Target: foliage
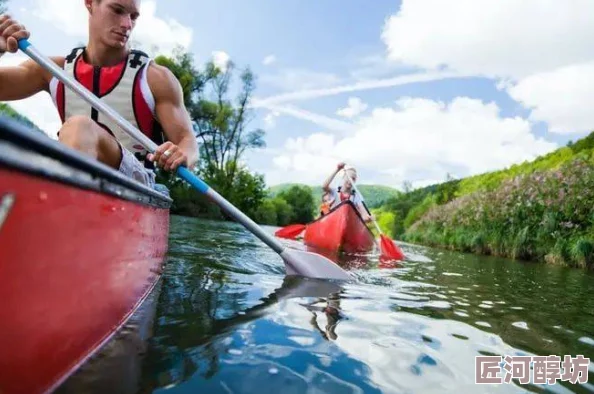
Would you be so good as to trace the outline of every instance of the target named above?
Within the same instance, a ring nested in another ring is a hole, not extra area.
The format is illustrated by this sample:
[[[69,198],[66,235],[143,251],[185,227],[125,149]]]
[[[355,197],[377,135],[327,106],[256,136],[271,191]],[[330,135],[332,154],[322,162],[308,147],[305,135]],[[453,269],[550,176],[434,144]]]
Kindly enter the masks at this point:
[[[395,216],[393,227],[389,233],[395,238],[401,237],[405,231],[404,220],[412,209],[423,202],[426,198],[436,192],[438,189],[438,185],[434,185],[410,191],[407,193],[402,193],[395,197],[388,199],[385,204],[382,205],[381,210],[392,212]]]
[[[209,61],[203,75],[195,78],[200,82],[196,91],[196,99],[190,106],[190,112],[196,126],[198,139],[201,143],[200,152],[208,165],[201,166],[207,177],[215,175],[219,176],[222,183],[231,184],[236,174],[234,166],[227,166],[227,162],[238,162],[247,150],[265,147],[264,136],[264,131],[260,129],[248,130],[248,124],[251,118],[250,102],[255,86],[255,78],[252,72],[247,68],[240,73],[241,88],[234,104],[228,97],[235,67],[232,61],[228,63],[226,70],[222,71]]]
[[[11,107],[4,103],[0,103],[0,116],[4,115],[12,118],[32,129],[41,133],[44,132],[31,121],[26,117],[20,114]]]
[[[555,169],[539,170],[502,181],[499,188],[491,190],[481,190],[458,198],[444,205],[434,207],[407,230],[405,240],[437,245],[459,250],[486,253],[521,259],[532,259],[583,267],[592,267],[594,260],[594,216],[590,205],[594,199],[594,155],[588,157],[575,157]]]
[[[256,211],[254,220],[258,223],[265,225],[277,225],[278,218],[277,213],[276,205],[272,199],[266,198],[260,205]]]
[[[296,185],[280,193],[277,197],[286,201],[293,209],[293,213],[291,221],[295,223],[307,223],[313,220],[316,207],[311,191],[308,187],[300,186]]]
[[[262,175],[252,174],[246,167],[241,165],[241,159],[247,150],[264,147],[264,132],[260,130],[250,130],[248,126],[251,119],[250,102],[255,86],[255,77],[249,69],[241,71],[239,77],[240,86],[238,95],[234,100],[229,97],[236,66],[230,61],[225,70],[218,69],[213,62],[207,62],[202,70],[195,68],[191,54],[178,49],[172,57],[158,56],[155,62],[171,71],[182,87],[185,105],[190,115],[196,136],[200,144],[200,158],[195,172],[219,193],[247,215],[253,218],[265,212],[265,208],[260,207],[265,197],[265,185]],[[171,212],[176,214],[214,218],[225,218],[216,206],[196,192],[190,193],[188,187],[174,176],[160,172],[158,181],[168,186],[175,201]],[[265,220],[270,220],[273,215],[264,215]]]
[[[558,168],[565,163],[575,158],[578,153],[586,153],[592,150],[594,139],[594,132],[587,137],[579,141],[574,146],[563,147],[550,153],[540,157],[531,162],[525,162],[521,164],[512,165],[510,168],[466,178],[460,182],[459,188],[457,196],[461,196],[472,193],[479,190],[493,190],[499,186],[503,181],[508,180],[521,175],[527,175],[540,170],[554,169]]]
[[[404,220],[404,227],[408,228],[424,215],[429,209],[437,205],[438,196],[441,196],[441,194],[428,194],[421,203],[413,207],[408,212]]]
[[[314,203],[309,187],[296,185],[280,193],[274,197],[267,198],[259,208],[256,217],[256,221],[262,224],[285,226],[289,224],[301,223],[304,224],[313,220],[316,206]]]
[[[289,224],[293,223],[293,218],[294,214],[292,206],[285,200],[279,197],[272,199],[275,209],[277,217],[277,226],[285,226]]]
[[[393,231],[397,218],[396,214],[393,212],[380,209],[376,209],[371,211],[377,221],[378,225],[383,232],[390,237],[394,237]]]

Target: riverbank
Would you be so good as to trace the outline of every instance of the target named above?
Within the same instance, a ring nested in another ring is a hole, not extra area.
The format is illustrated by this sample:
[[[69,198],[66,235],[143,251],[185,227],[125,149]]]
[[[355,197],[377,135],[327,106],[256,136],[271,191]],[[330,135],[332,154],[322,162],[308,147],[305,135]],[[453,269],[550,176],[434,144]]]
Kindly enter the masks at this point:
[[[453,250],[505,257],[516,259],[537,261],[566,266],[594,269],[594,212],[591,207],[594,200],[594,155],[588,154],[579,156],[565,162],[555,169],[539,170],[502,181],[500,185],[492,190],[481,190],[454,199],[443,205],[434,205],[417,221],[408,228],[401,238],[406,241]]]

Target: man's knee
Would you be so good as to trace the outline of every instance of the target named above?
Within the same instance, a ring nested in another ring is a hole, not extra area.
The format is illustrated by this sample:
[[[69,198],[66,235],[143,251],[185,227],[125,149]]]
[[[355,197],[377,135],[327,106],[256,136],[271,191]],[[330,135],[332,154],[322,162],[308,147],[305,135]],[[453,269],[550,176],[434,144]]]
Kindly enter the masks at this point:
[[[99,137],[96,130],[97,126],[92,119],[86,116],[76,115],[67,119],[64,123],[58,134],[59,140],[74,148],[80,148],[87,147],[90,145],[97,145],[98,139]]]
[[[69,118],[65,121],[58,135],[61,142],[74,149],[87,154],[112,167],[118,168],[121,160],[121,153],[120,148],[116,140],[105,130],[89,117],[77,115]]]

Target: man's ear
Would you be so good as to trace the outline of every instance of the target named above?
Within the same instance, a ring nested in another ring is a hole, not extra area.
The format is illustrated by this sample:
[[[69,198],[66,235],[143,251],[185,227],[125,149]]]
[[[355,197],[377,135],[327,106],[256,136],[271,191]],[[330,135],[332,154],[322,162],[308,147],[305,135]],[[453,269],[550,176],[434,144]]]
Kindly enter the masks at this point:
[[[94,0],[84,0],[85,2],[85,8],[90,12],[88,13],[92,13],[92,7]]]

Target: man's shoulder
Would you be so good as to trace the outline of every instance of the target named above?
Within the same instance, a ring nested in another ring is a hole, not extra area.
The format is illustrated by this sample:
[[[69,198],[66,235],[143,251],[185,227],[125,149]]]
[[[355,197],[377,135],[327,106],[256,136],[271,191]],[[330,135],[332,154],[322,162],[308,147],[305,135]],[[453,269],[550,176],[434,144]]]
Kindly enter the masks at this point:
[[[147,67],[147,80],[151,89],[155,95],[167,95],[177,91],[179,89],[181,89],[179,82],[171,70],[164,66],[160,65],[153,61],[151,61]]]

